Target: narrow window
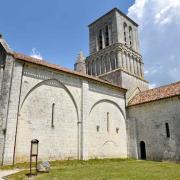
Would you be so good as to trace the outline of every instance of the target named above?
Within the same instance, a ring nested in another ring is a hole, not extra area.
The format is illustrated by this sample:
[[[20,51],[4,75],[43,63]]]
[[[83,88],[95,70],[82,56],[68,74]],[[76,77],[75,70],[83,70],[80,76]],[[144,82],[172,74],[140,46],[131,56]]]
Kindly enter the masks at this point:
[[[115,68],[115,57],[113,53],[111,53],[110,56],[111,69],[114,70]]]
[[[102,30],[100,28],[99,33],[99,49],[100,51],[103,47],[102,40]]]
[[[99,75],[100,73],[100,61],[97,57],[96,62],[96,75]]]
[[[105,45],[108,46],[109,46],[109,30],[108,25],[106,25],[105,30]]]
[[[98,124],[96,127],[97,132],[99,132],[100,126]]]
[[[166,137],[169,138],[170,138],[170,134],[169,125],[168,123],[165,123],[166,131]]]
[[[126,33],[127,25],[128,24],[124,23],[124,41],[126,46],[127,42],[127,40]]]
[[[92,60],[89,65],[91,65],[88,67],[90,67],[89,71],[90,69],[90,75],[92,75],[93,64]]]
[[[131,48],[132,46],[132,29],[133,28],[129,27],[129,42]]]
[[[5,67],[5,54],[2,52],[0,52],[0,70],[2,68],[4,71]]]
[[[111,71],[110,70],[110,66],[109,57],[110,56],[106,55],[104,61],[105,59],[105,72]]]
[[[116,132],[118,135],[119,131],[119,128],[116,128]]]
[[[92,75],[94,75],[95,77],[96,73],[96,64],[95,60],[93,61],[92,62]]]
[[[54,113],[55,103],[53,103],[52,106],[52,114],[51,127],[54,128]]]
[[[86,62],[86,66],[87,70],[86,68],[86,73],[89,74],[89,64],[90,63]]]
[[[101,73],[102,75],[105,71],[105,67],[104,60],[103,56],[101,56]]]
[[[109,132],[109,112],[107,112],[107,132]]]

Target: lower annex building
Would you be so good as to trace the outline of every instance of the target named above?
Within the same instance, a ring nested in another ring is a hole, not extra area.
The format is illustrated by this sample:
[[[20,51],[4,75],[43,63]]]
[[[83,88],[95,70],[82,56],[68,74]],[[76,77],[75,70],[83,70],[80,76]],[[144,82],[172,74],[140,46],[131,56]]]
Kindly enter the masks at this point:
[[[1,35],[0,40],[0,160],[2,165],[7,164],[12,164],[29,160],[30,142],[33,139],[39,139],[39,160],[81,159],[100,158],[131,158],[157,160],[165,160],[180,161],[180,82],[153,89],[148,89],[148,83],[144,78],[144,65],[139,48],[138,25],[118,9],[116,7],[89,25],[89,37],[90,55],[85,58],[81,51],[75,64],[75,71],[74,71],[51,64],[46,61],[37,59],[12,51]]]

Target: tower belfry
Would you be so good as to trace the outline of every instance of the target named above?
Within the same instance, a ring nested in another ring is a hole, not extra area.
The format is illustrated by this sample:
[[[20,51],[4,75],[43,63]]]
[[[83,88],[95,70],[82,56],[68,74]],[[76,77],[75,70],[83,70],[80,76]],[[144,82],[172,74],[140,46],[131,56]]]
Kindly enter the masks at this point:
[[[141,54],[140,55],[138,32],[138,25],[132,20],[118,9],[116,7],[89,25],[89,36],[90,56],[86,58],[86,68],[87,74],[95,76],[104,79],[122,87],[128,89],[128,97],[138,88],[140,91],[148,88],[147,82],[144,78],[144,65]]]

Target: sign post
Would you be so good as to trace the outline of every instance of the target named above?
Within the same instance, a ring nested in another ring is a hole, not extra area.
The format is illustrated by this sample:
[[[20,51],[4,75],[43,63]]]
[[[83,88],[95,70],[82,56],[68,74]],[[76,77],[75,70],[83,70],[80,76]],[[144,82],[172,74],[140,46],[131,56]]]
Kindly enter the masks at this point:
[[[35,175],[37,175],[37,168],[38,154],[38,150],[39,140],[35,139],[34,139],[32,140],[31,141],[30,157],[30,176],[34,175],[32,173],[32,158],[35,157],[36,161],[36,165],[35,169],[36,167],[36,171]]]

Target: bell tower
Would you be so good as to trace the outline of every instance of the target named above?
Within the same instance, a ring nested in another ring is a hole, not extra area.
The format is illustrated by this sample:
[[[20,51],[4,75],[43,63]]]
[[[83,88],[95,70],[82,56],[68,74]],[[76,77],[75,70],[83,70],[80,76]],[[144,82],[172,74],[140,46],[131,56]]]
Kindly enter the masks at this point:
[[[97,76],[121,87],[128,89],[127,98],[128,100],[137,88],[141,92],[142,91],[148,89],[148,82],[144,78],[144,65],[140,51],[139,47],[138,26],[137,24],[117,8],[114,8],[109,12],[104,15],[89,25],[89,46],[90,56],[86,58],[86,73],[93,76]]]

